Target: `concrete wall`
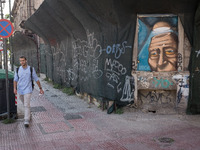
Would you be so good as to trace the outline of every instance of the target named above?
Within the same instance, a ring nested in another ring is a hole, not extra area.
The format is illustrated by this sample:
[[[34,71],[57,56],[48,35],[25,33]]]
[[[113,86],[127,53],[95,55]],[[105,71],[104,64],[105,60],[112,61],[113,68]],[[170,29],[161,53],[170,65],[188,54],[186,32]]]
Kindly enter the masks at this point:
[[[14,64],[18,66],[20,65],[19,61],[19,57],[21,56],[25,56],[26,57],[28,61],[28,65],[33,66],[38,73],[38,59],[37,46],[33,39],[30,38],[32,37],[28,37],[20,32],[15,32],[15,33],[12,43],[13,41],[14,58],[15,58],[14,60]]]

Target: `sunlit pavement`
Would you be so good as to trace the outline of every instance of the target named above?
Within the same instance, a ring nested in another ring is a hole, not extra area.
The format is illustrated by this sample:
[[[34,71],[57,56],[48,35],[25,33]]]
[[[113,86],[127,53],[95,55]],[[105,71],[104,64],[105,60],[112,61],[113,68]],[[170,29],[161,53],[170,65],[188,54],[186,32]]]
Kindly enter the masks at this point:
[[[110,115],[93,105],[89,104],[76,96],[68,96],[64,94],[60,94],[43,80],[42,85],[45,90],[45,95],[40,96],[37,90],[34,91],[31,102],[32,118],[29,128],[24,128],[23,119],[18,119],[15,123],[7,125],[0,123],[0,150],[158,150],[162,149],[167,150],[200,150],[200,116],[172,115],[147,114],[140,112],[132,112],[126,111],[122,114],[112,114]]]

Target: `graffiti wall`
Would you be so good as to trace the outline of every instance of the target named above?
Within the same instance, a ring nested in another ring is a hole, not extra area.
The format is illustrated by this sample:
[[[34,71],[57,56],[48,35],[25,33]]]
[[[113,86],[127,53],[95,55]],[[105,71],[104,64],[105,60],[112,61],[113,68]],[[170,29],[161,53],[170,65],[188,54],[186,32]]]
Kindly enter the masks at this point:
[[[129,75],[131,66],[127,66],[127,62],[123,60],[126,55],[132,53],[132,45],[125,41],[117,43],[107,44],[105,45],[96,38],[95,32],[90,32],[88,29],[86,32],[86,39],[76,38],[78,39],[71,39],[71,38],[63,40],[61,42],[51,46],[50,48],[45,51],[45,57],[42,55],[43,58],[45,58],[48,65],[46,69],[42,69],[47,71],[47,76],[53,80],[56,83],[66,86],[71,86],[75,88],[78,92],[85,93],[90,93],[92,96],[102,98],[109,100],[117,100],[123,102],[130,102],[134,100],[133,94],[134,88],[134,79]],[[67,50],[71,48],[71,51]]]
[[[46,66],[47,68],[46,61],[46,52],[45,52],[48,48],[48,46],[46,44],[42,43],[41,43],[39,47],[40,57],[40,72],[46,74],[47,73]]]
[[[42,38],[48,46],[45,49],[45,63],[47,76],[57,83],[67,86],[71,86],[80,92],[84,92],[99,99],[115,100],[119,102],[128,102],[137,97],[138,85],[145,90],[148,88],[152,91],[156,90],[166,91],[175,91],[176,83],[171,76],[156,73],[166,73],[185,71],[189,62],[189,51],[187,51],[187,61],[185,61],[185,50],[191,47],[185,47],[184,43],[192,44],[193,28],[193,18],[197,4],[197,0],[191,1],[187,0],[183,2],[178,0],[175,6],[174,1],[149,1],[139,2],[135,0],[118,1],[114,0],[109,1],[105,0],[100,1],[94,0],[81,1],[77,0],[61,0],[57,1],[53,0],[45,0],[40,7],[25,23],[25,27],[37,34]],[[139,72],[146,72],[153,74],[150,76],[145,76],[142,74],[132,75],[132,71]],[[137,15],[137,13],[143,14],[146,13],[156,15],[146,16]],[[135,46],[137,49],[137,54],[134,53]],[[184,38],[186,37],[189,39],[186,43]],[[184,11],[187,6],[187,12]],[[178,16],[170,14],[178,14]],[[197,47],[196,51],[200,50]]]
[[[167,114],[173,112],[176,104],[174,103],[177,102],[173,99],[176,97],[176,91],[172,91],[166,90],[168,91],[162,90],[139,90],[139,94],[138,98],[140,107],[144,112],[151,112],[162,113]]]

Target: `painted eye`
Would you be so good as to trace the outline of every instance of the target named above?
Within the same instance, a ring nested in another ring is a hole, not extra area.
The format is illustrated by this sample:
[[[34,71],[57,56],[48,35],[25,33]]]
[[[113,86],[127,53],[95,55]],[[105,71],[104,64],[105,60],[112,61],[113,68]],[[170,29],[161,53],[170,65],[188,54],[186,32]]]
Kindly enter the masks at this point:
[[[168,55],[174,55],[175,54],[174,50],[170,49],[171,50],[165,50],[165,54]]]
[[[151,55],[153,57],[157,57],[158,56],[158,52],[151,52],[150,56]]]

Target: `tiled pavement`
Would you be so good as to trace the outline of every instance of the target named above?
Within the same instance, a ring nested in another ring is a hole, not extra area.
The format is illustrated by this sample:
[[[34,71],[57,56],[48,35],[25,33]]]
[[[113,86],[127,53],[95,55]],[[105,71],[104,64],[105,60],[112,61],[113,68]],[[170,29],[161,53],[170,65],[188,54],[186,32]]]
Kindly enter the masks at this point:
[[[168,150],[200,150],[200,116],[172,115],[144,114],[137,112],[128,112],[128,111],[121,115],[115,114],[107,115],[106,111],[102,111],[94,106],[88,108],[88,104],[84,101],[80,100],[81,105],[71,107],[72,105],[66,109],[60,109],[61,105],[53,102],[54,99],[48,100],[48,94],[45,96],[39,96],[38,91],[35,89],[31,103],[32,109],[32,120],[29,128],[24,127],[22,119],[18,119],[16,123],[7,125],[0,123],[0,150],[161,150],[159,149]],[[70,101],[66,101],[67,106],[71,104],[71,100],[76,96],[65,96]],[[51,89],[48,89],[45,93],[50,92]],[[45,87],[44,82],[42,87]],[[78,107],[85,107],[85,109],[81,108]]]

